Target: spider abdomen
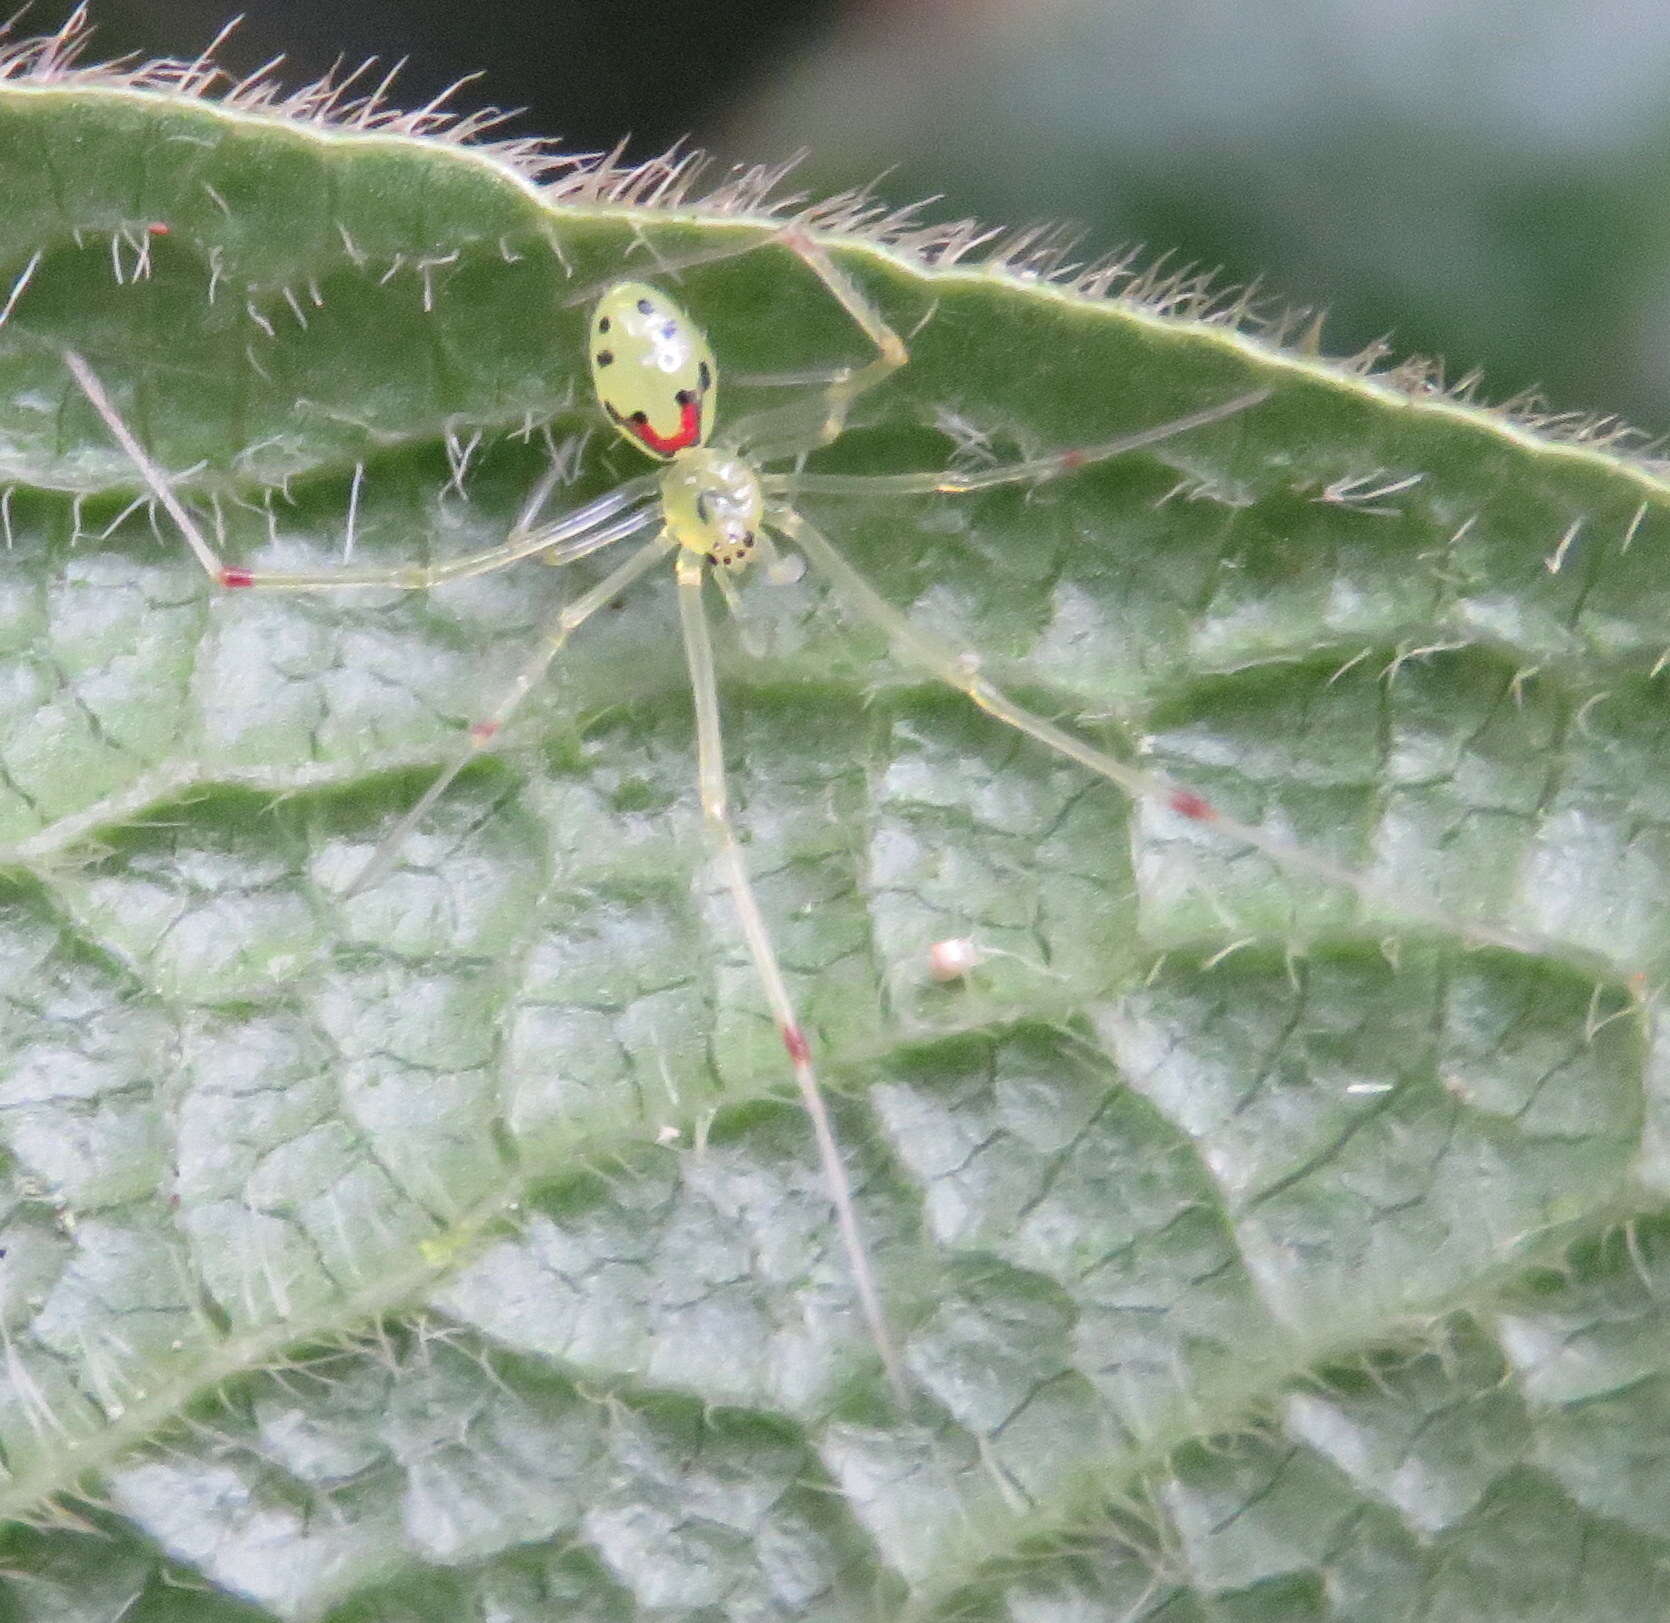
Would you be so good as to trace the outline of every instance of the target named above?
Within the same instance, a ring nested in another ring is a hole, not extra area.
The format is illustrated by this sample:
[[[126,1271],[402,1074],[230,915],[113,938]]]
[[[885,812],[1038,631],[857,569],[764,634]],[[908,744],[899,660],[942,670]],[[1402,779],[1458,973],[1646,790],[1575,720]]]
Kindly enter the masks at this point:
[[[598,399],[620,432],[649,455],[666,462],[684,450],[702,447],[710,435],[714,409],[715,364],[705,335],[676,302],[656,288],[643,283],[625,282],[611,286],[599,301],[591,321],[591,373]]]

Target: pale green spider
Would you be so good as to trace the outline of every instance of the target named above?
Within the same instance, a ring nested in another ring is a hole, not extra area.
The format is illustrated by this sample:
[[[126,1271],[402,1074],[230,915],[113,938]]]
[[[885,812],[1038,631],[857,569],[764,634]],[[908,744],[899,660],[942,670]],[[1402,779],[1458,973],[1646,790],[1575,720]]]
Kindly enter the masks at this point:
[[[808,1114],[862,1312],[894,1393],[905,1401],[906,1384],[858,1225],[851,1190],[801,1026],[744,862],[728,805],[714,664],[701,589],[710,571],[729,597],[730,576],[756,559],[780,567],[773,534],[792,544],[850,612],[882,629],[897,653],[965,694],[980,708],[1140,799],[1159,799],[1180,815],[1213,824],[1263,850],[1274,848],[1269,836],[1221,817],[1200,796],[1115,759],[1018,704],[982,676],[977,656],[940,641],[882,598],[826,537],[788,503],[793,495],[955,494],[1045,480],[1232,416],[1262,401],[1268,390],[1255,390],[1146,430],[1096,444],[980,469],[877,475],[762,472],[760,465],[816,450],[840,436],[854,401],[909,361],[906,344],[853,282],[804,231],[793,227],[770,236],[803,259],[875,347],[872,361],[834,374],[808,400],[746,420],[728,443],[714,439],[716,364],[702,331],[668,295],[640,281],[613,282],[598,298],[590,324],[590,362],[597,398],[622,435],[661,465],[552,522],[539,521],[553,479],[540,486],[504,543],[436,565],[311,571],[252,570],[226,565],[178,497],[172,480],[139,443],[87,362],[72,351],[63,356],[76,381],[211,578],[224,587],[300,591],[374,587],[418,590],[493,571],[537,554],[553,565],[573,561],[647,530],[655,534],[605,578],[562,608],[533,656],[495,706],[469,729],[465,746],[379,845],[346,893],[361,890],[386,874],[404,840],[466,764],[493,739],[579,627],[667,556],[673,555],[686,659],[694,696],[700,799],[719,865]],[[1281,847],[1285,861],[1305,859]]]

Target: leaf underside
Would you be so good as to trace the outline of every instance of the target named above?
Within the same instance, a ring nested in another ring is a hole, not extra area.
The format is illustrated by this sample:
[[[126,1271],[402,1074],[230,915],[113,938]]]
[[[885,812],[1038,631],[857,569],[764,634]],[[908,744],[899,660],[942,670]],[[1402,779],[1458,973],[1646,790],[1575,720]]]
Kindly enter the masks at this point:
[[[586,400],[579,291],[667,257],[761,238],[735,214],[538,189],[462,147],[77,81],[1,84],[0,519],[0,1015],[5,1619],[852,1618],[1650,1618],[1670,1601],[1667,1073],[1655,1003],[1670,957],[1670,796],[1659,662],[1670,643],[1670,496],[1651,468],[1203,322],[974,262],[933,268],[852,231],[829,242],[913,350],[816,468],[890,472],[1089,443],[1268,386],[1254,411],[1029,491],[801,503],[883,593],[1038,709],[1368,881],[1342,892],[1089,776],[896,661],[816,584],[743,584],[744,627],[719,630],[727,756],[751,873],[830,1086],[877,1269],[917,1397],[907,1417],[886,1400],[779,1045],[704,848],[669,570],[588,627],[492,754],[461,778],[382,884],[345,903],[339,889],[508,682],[562,604],[614,561],[517,568],[427,594],[227,595],[210,585],[66,374],[61,351],[80,351],[234,563],[304,566],[435,559],[500,540],[556,450],[576,504],[641,471]],[[791,253],[769,245],[679,275],[720,356],[727,415],[784,399],[748,378],[862,361],[863,338]],[[966,937],[987,956],[964,982],[931,982],[929,946]]]

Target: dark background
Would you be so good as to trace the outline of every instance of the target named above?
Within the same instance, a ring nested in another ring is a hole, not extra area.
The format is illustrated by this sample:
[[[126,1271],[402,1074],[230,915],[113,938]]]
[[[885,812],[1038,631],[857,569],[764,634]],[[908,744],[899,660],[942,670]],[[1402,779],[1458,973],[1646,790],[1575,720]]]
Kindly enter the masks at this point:
[[[404,61],[398,81],[401,100],[421,105],[466,74],[482,75],[461,94],[459,105],[527,109],[506,127],[510,133],[555,136],[576,149],[607,149],[628,136],[635,156],[650,157],[680,138],[717,124],[753,84],[831,34],[848,0],[765,0],[758,5],[725,0],[620,0],[253,0],[246,0],[242,19],[216,56],[235,72],[248,73],[282,54],[285,79],[299,83],[320,76],[338,60]],[[100,53],[194,56],[239,9],[239,0],[97,0],[92,10]],[[25,28],[52,20],[44,10],[25,19]]]
[[[810,147],[800,183],[818,193],[876,180],[891,202],[937,196],[933,211],[1013,225],[1062,219],[1083,224],[1087,255],[1128,243],[1265,288],[1270,310],[1294,303],[1328,310],[1323,348],[1337,355],[1386,338],[1394,355],[1443,356],[1451,379],[1481,368],[1487,400],[1538,389],[1556,408],[1619,413],[1655,435],[1670,426],[1670,8],[1626,0],[1275,0],[1237,7],[1220,0],[583,0],[258,0],[219,54],[238,73],[285,56],[284,78],[297,83],[368,56],[404,62],[397,96],[415,106],[471,72],[457,105],[523,108],[506,132],[556,136],[569,148],[649,157],[686,135],[734,160],[775,160]],[[216,34],[236,0],[94,0],[98,52],[194,55]],[[54,27],[64,13],[41,5],[20,28]]]

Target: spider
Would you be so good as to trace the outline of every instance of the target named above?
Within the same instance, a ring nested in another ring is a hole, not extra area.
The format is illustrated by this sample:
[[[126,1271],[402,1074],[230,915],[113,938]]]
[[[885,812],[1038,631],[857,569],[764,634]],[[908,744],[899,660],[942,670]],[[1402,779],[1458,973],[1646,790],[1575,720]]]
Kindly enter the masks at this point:
[[[713,852],[809,1119],[860,1309],[893,1393],[903,1403],[909,1392],[858,1223],[850,1186],[805,1036],[750,877],[728,801],[717,687],[703,587],[711,576],[734,609],[734,577],[757,562],[778,576],[793,566],[777,545],[784,541],[823,579],[846,611],[882,630],[896,654],[962,692],[981,709],[1139,798],[1161,798],[1172,810],[1268,847],[1268,837],[1225,820],[1201,797],[1106,754],[1015,702],[982,675],[978,656],[941,641],[884,599],[825,535],[790,503],[795,495],[952,495],[1049,479],[1238,414],[1264,399],[1268,390],[1251,391],[1141,432],[987,467],[873,475],[765,471],[766,464],[804,457],[841,436],[855,401],[909,362],[907,344],[820,244],[799,227],[772,233],[813,272],[874,348],[869,362],[830,374],[807,400],[745,418],[728,436],[715,436],[717,364],[703,331],[669,294],[642,281],[613,281],[598,296],[588,326],[589,363],[597,401],[623,437],[659,465],[558,519],[541,520],[556,474],[539,485],[503,543],[438,564],[306,571],[247,569],[226,564],[178,497],[173,480],[141,445],[86,360],[66,350],[68,370],[212,580],[223,587],[305,592],[371,587],[419,590],[498,570],[533,555],[563,565],[648,531],[648,538],[597,584],[565,605],[499,701],[470,726],[460,751],[378,846],[344,894],[372,886],[390,870],[404,841],[466,765],[489,745],[582,625],[670,556],[673,561],[684,649],[694,699],[698,792]]]

